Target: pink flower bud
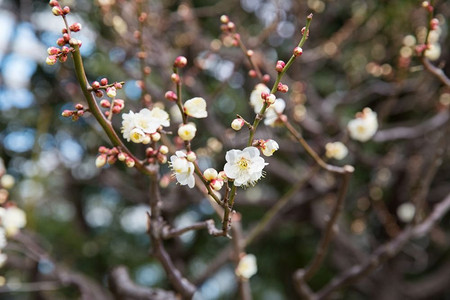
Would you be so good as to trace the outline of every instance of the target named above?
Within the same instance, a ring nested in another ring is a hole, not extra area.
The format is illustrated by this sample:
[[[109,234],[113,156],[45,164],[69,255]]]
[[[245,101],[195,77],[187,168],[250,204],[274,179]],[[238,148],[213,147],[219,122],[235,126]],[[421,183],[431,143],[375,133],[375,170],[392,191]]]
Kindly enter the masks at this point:
[[[70,48],[66,46],[63,46],[62,49],[62,53],[67,54],[70,52]]]
[[[68,33],[64,33],[63,36],[63,38],[66,43],[69,42],[70,38],[70,35]]]
[[[247,54],[248,57],[252,57],[254,53],[254,51],[252,50],[247,50],[246,54]]]
[[[62,112],[62,116],[65,117],[71,117],[73,115],[73,111],[69,110],[65,110]]]
[[[67,33],[68,33],[68,32],[67,28],[62,28],[61,32],[62,30],[62,34]]]
[[[232,22],[228,22],[226,25],[228,30],[233,31],[235,28],[235,24]]]
[[[210,182],[211,189],[212,188],[217,191],[218,191],[223,187],[224,181],[219,179],[215,179]]]
[[[100,84],[103,86],[107,85],[108,83],[108,79],[107,78],[103,78],[100,80]]]
[[[77,23],[72,24],[69,28],[71,31],[76,32],[80,31],[82,29],[82,25],[81,24],[77,22]]]
[[[303,51],[301,47],[295,47],[293,52],[294,56],[295,56],[297,57],[302,55]]]
[[[261,94],[261,98],[265,100],[269,95],[270,94],[266,92],[262,92]]]
[[[305,35],[306,27],[303,27],[301,30],[302,35]],[[310,37],[309,36],[309,29],[306,33],[306,38]]]
[[[288,92],[289,89],[287,85],[280,83],[279,83],[277,87],[277,91],[279,91],[283,93],[284,93]]]
[[[92,81],[91,87],[94,89],[99,89],[100,87],[100,83],[98,81],[94,81],[93,83]]]
[[[80,110],[78,111],[77,112],[77,116],[81,117],[82,116],[84,115],[84,110]]]
[[[179,68],[183,68],[187,65],[187,61],[188,62],[186,57],[182,56],[178,56],[175,60],[174,63],[174,67]]]
[[[115,82],[114,85],[115,88],[118,89],[122,89],[123,86],[122,85],[120,82]]]
[[[52,12],[55,16],[59,16],[63,15],[63,9],[60,8],[62,7],[57,6],[53,6],[52,11]]]
[[[63,63],[63,62],[67,61],[68,56],[63,54],[64,55],[60,55],[59,57],[59,61]]]
[[[59,48],[55,47],[50,47],[47,49],[47,53],[50,55],[56,55],[60,53],[62,51]]]
[[[180,82],[180,78],[178,74],[174,73],[171,75],[171,79],[174,83],[178,83]]]
[[[270,75],[266,74],[265,74],[262,79],[264,83],[268,83],[270,80]]]
[[[252,69],[248,71],[248,73],[250,77],[255,78],[257,75],[256,71]]]
[[[163,153],[158,153],[157,158],[157,159],[160,164],[164,164],[167,163],[167,156],[162,154]]]
[[[46,64],[50,65],[54,65],[57,61],[57,56],[53,55],[51,55],[47,57],[46,60]]]
[[[145,152],[147,157],[151,157],[155,155],[155,150],[151,147],[147,147],[149,148],[146,148]]]
[[[107,153],[108,152],[108,148],[105,147],[105,146],[101,146],[98,148],[98,152],[101,153]]]
[[[59,6],[59,4],[57,0],[50,0],[49,3],[49,4],[51,7],[58,6]]]
[[[124,107],[124,100],[122,99],[114,99],[113,103],[115,107],[116,106],[117,106],[121,109],[125,108]]]
[[[102,99],[100,102],[100,106],[104,108],[110,108],[111,104],[110,104],[109,100],[105,99]]]
[[[274,94],[271,94],[267,96],[265,100],[267,101],[265,102],[269,105],[273,105],[271,104],[275,103],[276,97]]]
[[[174,101],[173,102],[177,101],[177,96],[175,92],[171,91],[167,91],[165,94],[165,98],[170,101]]]
[[[282,72],[285,66],[285,62],[281,60],[278,60],[276,64],[276,68],[275,66],[276,71],[280,73],[281,72]]]
[[[102,167],[106,164],[107,160],[107,156],[104,154],[99,155],[96,159],[95,164],[97,168],[101,168]]]
[[[79,110],[83,110],[84,106],[80,103],[77,103],[75,106],[76,109]]]
[[[229,17],[226,15],[222,15],[220,18],[221,23],[225,24],[229,23]]]
[[[58,44],[56,45],[63,46],[67,43],[66,42],[63,38],[58,38],[56,42]]]
[[[63,8],[63,13],[65,14],[69,14],[70,12],[70,7],[66,6]]]
[[[113,164],[117,161],[117,157],[115,156],[108,156],[107,160],[108,164],[112,165]]]
[[[439,20],[437,18],[433,18],[430,22],[430,26],[431,30],[436,30],[439,26]]]
[[[113,114],[117,114],[120,113],[121,109],[121,107],[119,106],[115,106],[117,105],[113,106],[112,111]]]
[[[104,114],[106,117],[109,117],[110,113],[110,111],[105,111]]]

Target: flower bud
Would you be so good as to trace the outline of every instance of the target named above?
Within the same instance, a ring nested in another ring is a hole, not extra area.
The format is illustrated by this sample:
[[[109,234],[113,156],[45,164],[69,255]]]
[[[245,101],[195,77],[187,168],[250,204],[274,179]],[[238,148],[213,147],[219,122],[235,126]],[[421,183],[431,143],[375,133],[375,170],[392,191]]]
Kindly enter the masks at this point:
[[[149,135],[145,135],[143,138],[142,143],[146,145],[150,143],[152,139],[151,138]]]
[[[56,42],[58,46],[62,46],[66,44],[66,41],[62,38],[58,38]]]
[[[179,137],[183,140],[185,141],[189,141],[193,139],[195,136],[197,130],[195,124],[191,123],[189,123],[179,127],[178,132]]]
[[[171,75],[171,79],[174,83],[178,83],[180,82],[180,78],[178,74],[174,73]]]
[[[64,55],[60,55],[59,57],[59,61],[63,63],[63,62],[67,61],[68,56],[63,54]]]
[[[223,187],[224,181],[219,179],[215,179],[210,182],[211,189],[212,188],[217,191],[218,191]]]
[[[296,47],[293,52],[294,56],[295,56],[297,57],[302,55],[303,51],[301,47]]]
[[[152,133],[151,136],[152,141],[157,142],[161,139],[161,134],[158,132],[154,132],[156,133]]]
[[[103,86],[107,85],[108,83],[108,79],[107,78],[103,78],[100,80],[100,84]]]
[[[235,24],[232,22],[228,22],[226,25],[228,30],[231,31],[233,31],[235,28]]]
[[[114,85],[115,88],[118,89],[122,89],[123,86],[122,85],[120,82],[115,82]]]
[[[218,179],[220,179],[224,181],[225,183],[228,179],[228,178],[225,172],[224,171],[220,171],[218,174]]]
[[[70,12],[70,7],[66,6],[63,8],[63,13],[65,14],[69,14]]]
[[[52,7],[56,6],[60,6],[57,0],[50,0],[49,3],[50,6]]]
[[[60,53],[62,51],[59,48],[55,47],[50,47],[47,49],[47,53],[50,55],[56,55]]]
[[[214,168],[207,168],[203,173],[204,178],[208,181],[210,181],[216,179],[217,179],[218,173]]]
[[[430,22],[430,29],[432,30],[436,30],[439,26],[439,20],[437,18],[433,18]]]
[[[113,164],[117,161],[117,157],[115,156],[108,156],[107,160],[108,164],[112,165]]]
[[[66,43],[68,43],[70,39],[71,39],[69,34],[68,33],[64,33],[63,36],[63,38]]]
[[[54,65],[57,61],[57,57],[55,55],[51,55],[47,57],[46,60],[46,64],[50,65]]]
[[[77,116],[80,117],[84,115],[84,110],[78,110],[77,112]]]
[[[125,161],[126,166],[130,168],[134,167],[135,163],[134,159],[130,157],[127,157]]]
[[[177,96],[175,92],[171,91],[167,91],[165,94],[165,98],[170,101],[175,101],[173,102],[177,101]]]
[[[104,154],[109,153],[109,149],[104,146],[100,146],[98,149],[98,152]]]
[[[80,103],[77,103],[75,106],[76,109],[79,110],[83,110],[84,106]]]
[[[229,22],[229,17],[226,15],[222,15],[220,18],[221,23],[226,24]]]
[[[267,96],[266,99],[265,98],[267,104],[269,105],[274,104],[276,100],[276,96],[273,94],[271,94]]]
[[[114,105],[112,109],[112,113],[115,114],[117,114],[121,112],[121,107],[116,105]]]
[[[248,57],[252,57],[254,53],[254,51],[252,50],[247,50],[246,54],[247,54]]]
[[[101,90],[95,90],[95,95],[100,98],[101,97],[103,96],[103,91]]]
[[[96,159],[95,164],[97,168],[101,168],[102,167],[106,164],[107,158],[108,157],[104,154],[99,155]]]
[[[69,28],[71,31],[76,32],[80,31],[82,29],[82,25],[81,24],[77,22],[77,23],[72,24]]]
[[[234,131],[239,131],[243,127],[245,123],[243,119],[239,118],[237,118],[233,120],[231,124],[232,129],[236,130]]]
[[[100,106],[104,108],[110,108],[111,104],[109,100],[105,99],[102,99],[100,102]]]
[[[280,60],[278,60],[276,64],[276,68],[275,66],[276,71],[280,73],[281,72],[282,72],[285,66],[286,65],[284,61]]]
[[[122,99],[114,99],[113,104],[121,109],[125,108],[124,107],[124,100]]]
[[[269,93],[267,92],[262,92],[261,94],[261,98],[264,100],[266,100],[269,95]]]
[[[197,158],[196,154],[192,151],[189,151],[186,155],[186,159],[190,162],[195,162]]]
[[[159,149],[159,152],[163,154],[167,154],[169,151],[168,147],[165,145],[161,145]]]
[[[71,117],[73,115],[73,111],[69,110],[65,110],[62,112],[62,116],[65,117]]]
[[[277,91],[279,91],[283,93],[284,93],[288,92],[289,89],[287,85],[280,83],[279,83],[277,87]]]
[[[270,81],[270,75],[266,74],[265,74],[262,79],[264,83],[266,83]]]
[[[106,89],[106,93],[108,97],[113,98],[116,96],[116,88],[112,87],[110,87]]]
[[[64,10],[60,8],[62,7],[57,6],[53,6],[52,11],[52,13],[56,16],[60,16],[64,14],[63,11]]]
[[[125,161],[128,156],[126,153],[122,152],[120,152],[117,157],[119,161]]]
[[[255,78],[257,75],[256,71],[252,69],[250,71],[249,69],[248,75],[253,78]]]
[[[167,156],[160,153],[158,153],[157,158],[157,159],[160,164],[164,164],[167,163]]]
[[[68,54],[70,52],[70,48],[66,46],[63,46],[61,50],[63,54]]]
[[[179,68],[183,68],[187,65],[187,61],[188,62],[186,57],[182,56],[178,56],[175,60],[174,63],[174,67]]]
[[[0,181],[0,185],[5,189],[10,189],[14,186],[15,182],[15,178],[11,175],[9,174],[5,174],[1,177]]]
[[[94,89],[99,89],[100,87],[100,83],[98,81],[94,81],[93,83],[92,81],[91,87]]]

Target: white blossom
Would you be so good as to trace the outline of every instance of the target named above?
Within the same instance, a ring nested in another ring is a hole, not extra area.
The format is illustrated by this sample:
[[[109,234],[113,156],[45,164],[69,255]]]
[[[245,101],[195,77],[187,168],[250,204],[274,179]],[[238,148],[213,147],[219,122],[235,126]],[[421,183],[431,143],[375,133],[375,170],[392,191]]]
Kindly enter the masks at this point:
[[[189,141],[193,139],[195,137],[196,131],[197,130],[195,124],[191,123],[187,123],[189,124],[185,124],[179,127],[178,132],[179,137],[185,141]]]
[[[261,145],[261,150],[265,156],[272,156],[274,152],[278,150],[279,148],[279,146],[277,142],[271,139],[264,141],[263,142]]]
[[[12,175],[8,174],[4,174],[1,178],[0,180],[0,184],[3,188],[7,189],[11,189],[14,185],[15,183],[15,179]]]
[[[207,168],[203,173],[204,178],[209,181],[216,179],[217,179],[218,175],[218,171],[213,168]]]
[[[170,118],[168,113],[164,110],[158,107],[154,107],[150,112],[150,117],[157,119],[160,123],[160,125],[166,127],[170,126]]]
[[[267,164],[261,156],[259,150],[255,147],[247,147],[241,151],[235,149],[227,151],[225,158],[227,162],[224,167],[224,170],[228,178],[234,179],[234,184],[237,186],[241,186],[254,185],[263,175],[263,169]]]
[[[370,109],[370,108],[365,107],[362,112],[357,114],[355,119],[354,119],[349,122],[347,127],[349,131],[351,138],[363,142],[365,142],[372,138],[376,132],[378,128],[377,114]]]
[[[241,258],[235,271],[236,275],[242,278],[247,279],[248,279],[257,273],[257,269],[256,256],[252,254],[247,254]]]
[[[206,105],[206,101],[202,98],[200,97],[196,97],[186,101],[184,104],[184,110],[187,115],[196,118],[206,118],[207,116]]]
[[[132,141],[135,143],[141,143],[149,139],[144,138],[148,134],[153,134],[158,130],[160,126],[170,126],[168,113],[161,109],[156,107],[151,110],[144,108],[139,113],[135,113],[131,111],[127,114],[122,114],[122,133],[124,138],[128,141]]]
[[[329,158],[333,158],[337,160],[341,160],[346,157],[348,153],[348,149],[347,148],[343,143],[338,141],[339,142],[327,143],[325,147],[326,151],[325,155]]]
[[[243,127],[245,123],[243,119],[239,118],[237,118],[233,120],[231,124],[232,129],[236,130],[234,131],[239,131]]]
[[[280,98],[279,98],[277,99],[276,99],[274,104],[268,107],[265,114],[264,124],[268,126],[272,126],[273,127],[278,119],[278,115],[283,113],[284,110],[286,106],[286,104],[284,100]]]
[[[265,101],[264,100],[260,95],[264,92],[268,94],[270,94],[270,89],[265,85],[261,83],[260,83],[255,86],[255,87],[250,96],[250,104],[254,107],[254,111],[256,114],[260,112],[263,106]]]
[[[194,164],[188,161],[184,152],[180,151],[176,151],[175,155],[170,156],[170,161],[171,159],[170,165],[173,171],[178,182],[182,185],[187,185],[191,188],[193,188],[195,184],[195,179],[193,174],[194,172]]]

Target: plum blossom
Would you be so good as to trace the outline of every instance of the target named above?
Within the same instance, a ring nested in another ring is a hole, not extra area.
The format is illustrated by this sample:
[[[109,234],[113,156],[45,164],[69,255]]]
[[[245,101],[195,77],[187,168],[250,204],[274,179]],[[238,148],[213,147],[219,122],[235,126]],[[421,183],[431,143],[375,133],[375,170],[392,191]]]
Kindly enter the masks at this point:
[[[377,114],[370,109],[371,108],[365,107],[362,112],[356,114],[356,118],[350,121],[347,127],[349,131],[351,138],[358,141],[365,142],[372,138],[376,132],[378,128]]]
[[[348,152],[348,150],[346,146],[341,142],[335,142],[331,143],[327,143],[325,147],[326,151],[325,155],[329,158],[333,158],[337,160],[341,160],[347,156]]]
[[[170,165],[174,173],[178,183],[181,185],[188,185],[192,189],[195,185],[195,179],[193,174],[194,172],[194,164],[188,161],[186,155],[183,151],[176,151],[176,153],[170,157]]]
[[[187,141],[188,141],[192,140],[195,136],[197,130],[195,124],[193,123],[187,123],[189,124],[185,124],[179,127],[178,132],[178,134],[182,140]]]
[[[196,97],[186,101],[184,104],[184,110],[187,115],[196,118],[206,118],[208,114],[207,115],[206,106],[206,102],[203,98],[199,97]]]
[[[262,142],[260,146],[262,153],[266,156],[272,156],[274,152],[278,150],[279,148],[279,146],[277,142],[271,139],[263,141]]]
[[[260,112],[263,106],[265,101],[261,96],[262,92],[269,94],[270,94],[270,89],[265,85],[261,83],[260,83],[255,86],[255,87],[250,96],[250,104],[254,107],[254,111],[256,114]]]
[[[234,184],[237,186],[243,186],[254,185],[263,175],[263,170],[266,164],[264,160],[260,155],[258,148],[254,147],[247,147],[241,151],[234,149],[227,151],[225,158],[227,162],[224,167],[224,170],[228,178],[234,179]]]
[[[248,279],[257,273],[257,269],[256,256],[252,254],[247,254],[241,258],[235,271],[235,274],[240,277],[246,279]]]
[[[168,113],[161,109],[156,107],[151,110],[144,108],[139,113],[135,113],[131,111],[127,114],[122,114],[122,128],[121,128],[123,136],[127,141],[131,141],[135,143],[141,143],[150,141],[146,138],[147,134],[153,134],[158,130],[160,126],[170,126]]]
[[[265,114],[264,124],[268,126],[275,126],[277,122],[279,114],[283,113],[284,110],[286,106],[286,104],[284,100],[280,98],[279,98],[275,100],[274,104],[268,107]]]

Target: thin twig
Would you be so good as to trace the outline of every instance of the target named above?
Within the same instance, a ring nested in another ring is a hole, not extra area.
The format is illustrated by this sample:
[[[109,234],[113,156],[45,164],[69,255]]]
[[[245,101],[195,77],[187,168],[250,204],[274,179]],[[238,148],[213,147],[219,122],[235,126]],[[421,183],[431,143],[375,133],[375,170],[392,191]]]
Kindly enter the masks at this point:
[[[179,236],[187,232],[195,230],[207,229],[208,233],[213,236],[222,236],[223,234],[222,230],[220,230],[215,227],[214,220],[210,219],[205,221],[201,222],[194,223],[185,227],[181,228],[170,228],[169,226],[165,226],[162,230],[161,234],[163,239],[167,239]]]

